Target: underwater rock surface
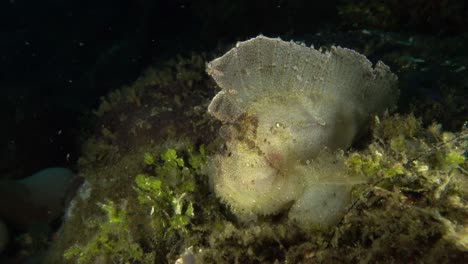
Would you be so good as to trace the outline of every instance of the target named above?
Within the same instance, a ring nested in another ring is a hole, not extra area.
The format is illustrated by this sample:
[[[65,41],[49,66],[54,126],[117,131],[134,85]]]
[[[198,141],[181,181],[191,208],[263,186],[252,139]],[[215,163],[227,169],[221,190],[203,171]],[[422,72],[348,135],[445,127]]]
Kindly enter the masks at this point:
[[[219,131],[226,141],[227,151],[215,157],[211,174],[216,194],[229,205],[241,219],[251,219],[258,215],[275,214],[293,204],[290,216],[304,226],[310,224],[327,225],[337,222],[350,198],[349,192],[352,185],[364,180],[350,178],[344,173],[343,164],[339,156],[331,153],[340,149],[347,149],[360,134],[373,115],[379,115],[395,105],[398,95],[396,84],[397,78],[384,63],[379,61],[374,66],[362,55],[352,50],[333,46],[330,51],[322,52],[312,47],[261,36],[239,43],[224,55],[208,64],[207,71],[222,89],[213,99],[207,111],[225,124]]]
[[[463,153],[468,149],[467,131],[446,132],[438,125],[429,126],[417,116],[400,113],[405,105],[399,105],[400,115],[396,114],[372,119],[370,130],[356,145],[359,149],[350,149],[343,155],[327,150],[320,151],[316,157],[296,163],[297,175],[321,172],[336,176],[334,180],[342,182],[345,174],[351,183],[366,179],[366,183],[352,186],[353,201],[339,223],[328,229],[301,230],[283,214],[272,216],[260,216],[257,222],[246,224],[238,221],[211,191],[207,175],[201,168],[205,161],[212,163],[211,157],[224,157],[219,151],[223,141],[218,137],[219,122],[207,114],[205,110],[214,94],[215,83],[204,74],[206,57],[196,55],[190,58],[180,58],[150,69],[130,87],[123,87],[106,97],[96,112],[97,128],[94,135],[86,142],[78,170],[86,179],[86,183],[75,197],[62,227],[58,233],[44,263],[175,263],[191,251],[197,263],[399,263],[403,262],[446,263],[462,263],[466,255],[467,174],[468,164]],[[388,43],[378,37],[376,42],[365,39],[359,47],[340,41],[330,41],[317,35],[313,42],[327,47],[336,42],[363,51],[366,43]],[[229,136],[246,134],[238,122],[224,124],[222,135],[230,142]],[[238,149],[247,148],[246,153],[230,151],[232,156],[263,157],[250,151],[247,141],[239,139]],[[365,52],[369,58],[385,58],[385,63],[392,63],[390,51],[386,50],[378,53]],[[405,94],[402,68],[414,73],[404,65],[393,63],[392,68],[402,81],[401,91]],[[302,199],[294,200],[295,205],[308,204],[309,196],[303,195]],[[330,198],[313,200],[318,204],[331,208],[321,202]],[[308,192],[321,198],[320,192]],[[392,50],[402,51],[401,45]]]

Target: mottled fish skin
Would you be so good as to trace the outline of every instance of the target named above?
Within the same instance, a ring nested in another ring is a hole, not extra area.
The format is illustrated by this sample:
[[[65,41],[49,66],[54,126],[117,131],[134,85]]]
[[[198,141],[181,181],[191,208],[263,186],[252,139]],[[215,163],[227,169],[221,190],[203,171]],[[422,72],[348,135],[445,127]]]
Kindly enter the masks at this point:
[[[239,43],[225,54],[207,64],[207,71],[222,90],[213,98],[207,112],[224,123],[221,132],[226,141],[227,154],[218,154],[213,158],[211,176],[215,193],[242,219],[255,219],[257,215],[274,214],[291,207],[290,218],[296,221],[309,218],[308,223],[324,224],[337,218],[349,200],[349,186],[363,179],[350,179],[343,173],[342,159],[334,151],[348,149],[372,118],[394,108],[398,97],[397,78],[384,63],[378,62],[374,65],[364,56],[352,50],[339,47],[331,47],[330,51],[323,52],[304,45],[263,36],[258,37]]]

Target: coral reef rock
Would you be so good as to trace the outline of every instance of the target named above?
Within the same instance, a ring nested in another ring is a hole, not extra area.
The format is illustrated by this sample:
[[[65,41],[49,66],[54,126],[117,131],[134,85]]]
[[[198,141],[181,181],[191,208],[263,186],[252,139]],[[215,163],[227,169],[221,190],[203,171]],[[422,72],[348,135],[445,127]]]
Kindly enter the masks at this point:
[[[243,220],[255,219],[259,215],[271,215],[290,208],[289,217],[303,226],[328,226],[338,221],[349,203],[351,185],[365,181],[347,176],[340,150],[348,149],[374,115],[378,115],[395,106],[398,95],[397,78],[383,62],[377,62],[374,67],[366,57],[350,49],[334,47],[324,52],[293,42],[259,36],[237,45],[221,57],[214,60],[207,65],[207,71],[222,89],[213,99],[207,111],[224,124],[219,133],[226,142],[226,151],[214,157],[210,172],[215,192]]]

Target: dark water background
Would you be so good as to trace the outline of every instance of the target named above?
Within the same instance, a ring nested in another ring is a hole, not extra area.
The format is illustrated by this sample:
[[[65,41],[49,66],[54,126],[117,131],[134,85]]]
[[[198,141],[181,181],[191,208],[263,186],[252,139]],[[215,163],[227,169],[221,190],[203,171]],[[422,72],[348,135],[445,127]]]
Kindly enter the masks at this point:
[[[466,61],[468,5],[464,0],[406,0],[367,1],[339,0],[320,1],[294,0],[290,1],[266,0],[213,1],[203,0],[186,1],[174,0],[103,0],[99,1],[77,0],[5,0],[0,3],[0,116],[2,123],[0,131],[0,178],[5,179],[21,179],[47,167],[67,167],[73,169],[80,154],[80,146],[89,134],[94,118],[92,112],[98,105],[101,97],[125,84],[131,84],[148,65],[156,64],[178,55],[187,55],[193,52],[209,52],[220,53],[233,42],[255,36],[261,33],[267,36],[304,40],[308,43],[334,43],[364,46],[356,43],[370,41],[362,37],[353,37],[354,32],[370,31],[392,40],[387,43],[395,43],[400,39],[409,39],[413,36],[432,39],[434,47],[423,46],[425,50],[459,47],[446,54],[455,65],[453,71],[466,75],[466,71],[462,66]],[[428,63],[428,70],[408,75],[406,86],[412,88],[402,93],[412,96],[423,96],[435,101],[442,101],[441,85],[438,81],[439,65]],[[379,45],[380,53],[395,49],[395,45]],[[459,119],[454,121],[453,130],[464,120]],[[463,79],[458,87],[467,88]],[[468,99],[458,98],[461,106]],[[418,62],[418,58],[406,55]],[[17,248],[8,253],[14,255]]]
[[[335,0],[319,4],[308,1],[252,1],[206,1],[122,1],[57,1],[53,0],[37,1],[2,1],[0,8],[1,29],[0,44],[0,85],[2,90],[0,113],[4,124],[0,134],[1,155],[0,174],[9,174],[15,177],[22,177],[48,166],[72,166],[79,154],[78,147],[83,130],[89,125],[86,114],[97,107],[100,97],[124,84],[129,84],[138,77],[147,65],[181,54],[189,54],[193,51],[211,51],[220,44],[226,44],[262,33],[269,36],[309,34],[330,26],[333,18],[337,16]]]

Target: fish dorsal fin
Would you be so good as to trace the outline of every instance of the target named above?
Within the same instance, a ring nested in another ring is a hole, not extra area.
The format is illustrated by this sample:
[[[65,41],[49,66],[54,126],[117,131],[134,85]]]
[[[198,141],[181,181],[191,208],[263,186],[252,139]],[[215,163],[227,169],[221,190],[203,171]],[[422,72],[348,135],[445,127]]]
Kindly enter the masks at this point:
[[[262,98],[288,95],[306,99],[318,97],[334,98],[336,102],[346,101],[364,115],[381,113],[395,104],[398,94],[396,87],[396,77],[385,64],[379,62],[372,68],[371,62],[364,56],[352,50],[339,47],[332,47],[330,51],[323,52],[294,42],[287,42],[277,38],[270,38],[264,36],[260,36],[241,42],[221,57],[210,62],[207,67],[207,71],[213,78],[222,90],[213,99],[207,111],[223,122],[234,122],[248,109]]]

